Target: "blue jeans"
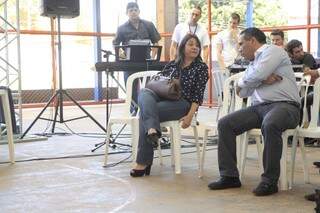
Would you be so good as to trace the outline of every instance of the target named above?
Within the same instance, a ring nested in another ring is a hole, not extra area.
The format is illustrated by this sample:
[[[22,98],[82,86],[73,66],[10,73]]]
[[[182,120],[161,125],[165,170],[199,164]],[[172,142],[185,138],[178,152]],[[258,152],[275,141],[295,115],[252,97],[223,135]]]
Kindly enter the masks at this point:
[[[152,91],[144,88],[139,91],[138,104],[140,109],[139,130],[139,140],[137,158],[136,163],[144,165],[152,165],[154,153],[152,144],[147,142],[147,134],[149,129],[153,128],[157,130],[159,137],[161,136],[160,122],[168,121],[173,120],[177,120],[183,117],[189,112],[191,104],[187,101],[183,99],[177,101],[167,100],[162,99],[158,96]]]

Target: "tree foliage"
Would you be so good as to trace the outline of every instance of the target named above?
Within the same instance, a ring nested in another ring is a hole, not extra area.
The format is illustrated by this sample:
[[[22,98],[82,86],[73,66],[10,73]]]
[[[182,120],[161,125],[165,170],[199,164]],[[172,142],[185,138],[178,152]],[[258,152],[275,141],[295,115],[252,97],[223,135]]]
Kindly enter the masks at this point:
[[[211,12],[212,30],[225,28],[228,24],[229,19],[232,12],[237,12],[241,17],[241,23],[240,25],[244,27],[246,23],[245,17],[247,5],[248,0],[211,0]],[[286,25],[288,21],[287,15],[282,11],[281,6],[281,1],[273,0],[266,1],[262,0],[254,0],[254,7],[253,22],[256,27],[279,26]],[[202,17],[200,23],[207,24],[208,11],[207,0],[180,0],[179,15],[179,22],[186,22],[189,18],[191,7],[192,9],[194,5],[198,5],[202,7]]]

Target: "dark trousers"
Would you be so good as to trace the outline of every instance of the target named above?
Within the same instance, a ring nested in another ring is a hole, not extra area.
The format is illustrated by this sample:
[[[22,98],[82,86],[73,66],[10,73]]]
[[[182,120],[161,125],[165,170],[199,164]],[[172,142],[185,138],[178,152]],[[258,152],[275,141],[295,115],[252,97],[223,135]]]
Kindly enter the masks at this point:
[[[158,97],[155,93],[148,89],[141,89],[139,93],[138,104],[140,109],[139,130],[139,140],[137,158],[136,163],[144,165],[151,165],[153,161],[154,152],[153,147],[151,143],[147,142],[147,133],[150,128],[156,129],[160,138],[161,134],[160,123],[161,122],[180,119],[189,112],[190,107],[190,103],[183,99],[177,101],[165,100]]]
[[[262,181],[271,183],[275,183],[278,181],[280,174],[280,162],[282,151],[282,132],[288,129],[295,128],[299,122],[299,113],[300,115],[299,107],[285,102],[275,102],[273,103],[256,105],[232,113],[220,119],[218,123],[218,132],[219,136],[218,143],[218,159],[220,176],[239,177],[239,173],[237,168],[236,147],[236,136],[241,134],[251,129],[257,128],[261,128],[264,142],[265,143],[263,153],[263,162],[264,172],[262,175]]]
[[[311,106],[313,103],[313,94],[314,92],[313,91],[307,94],[306,103],[306,107],[308,115],[308,121],[312,120],[311,119]],[[303,117],[303,112],[304,102],[304,98],[302,98],[301,101],[300,116],[300,124],[301,124]]]

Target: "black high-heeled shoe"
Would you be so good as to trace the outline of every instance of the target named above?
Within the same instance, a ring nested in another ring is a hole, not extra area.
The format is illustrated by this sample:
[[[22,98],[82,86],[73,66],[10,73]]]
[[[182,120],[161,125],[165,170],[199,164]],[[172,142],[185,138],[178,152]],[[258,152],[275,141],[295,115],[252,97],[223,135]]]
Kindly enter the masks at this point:
[[[150,175],[151,167],[151,165],[148,165],[145,169],[141,170],[133,169],[130,171],[130,175],[133,177],[141,177],[145,175],[148,176]]]

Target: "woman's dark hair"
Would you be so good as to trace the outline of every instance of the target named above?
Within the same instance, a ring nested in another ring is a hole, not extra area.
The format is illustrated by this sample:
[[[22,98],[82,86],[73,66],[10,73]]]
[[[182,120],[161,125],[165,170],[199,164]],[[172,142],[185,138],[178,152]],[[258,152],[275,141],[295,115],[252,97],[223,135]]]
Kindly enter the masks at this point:
[[[175,63],[176,61],[176,65],[177,63],[179,67],[182,67],[183,64],[185,59],[185,48],[186,44],[190,39],[194,38],[196,41],[199,47],[199,53],[195,60],[196,61],[202,61],[201,54],[201,44],[199,38],[194,34],[187,34],[182,40],[178,48],[178,53]]]
[[[266,37],[264,33],[264,31],[263,33],[260,29],[253,27],[249,28],[247,28],[240,33],[240,35],[243,35],[245,40],[248,40],[252,38],[253,37],[261,44],[265,44],[266,42]]]

